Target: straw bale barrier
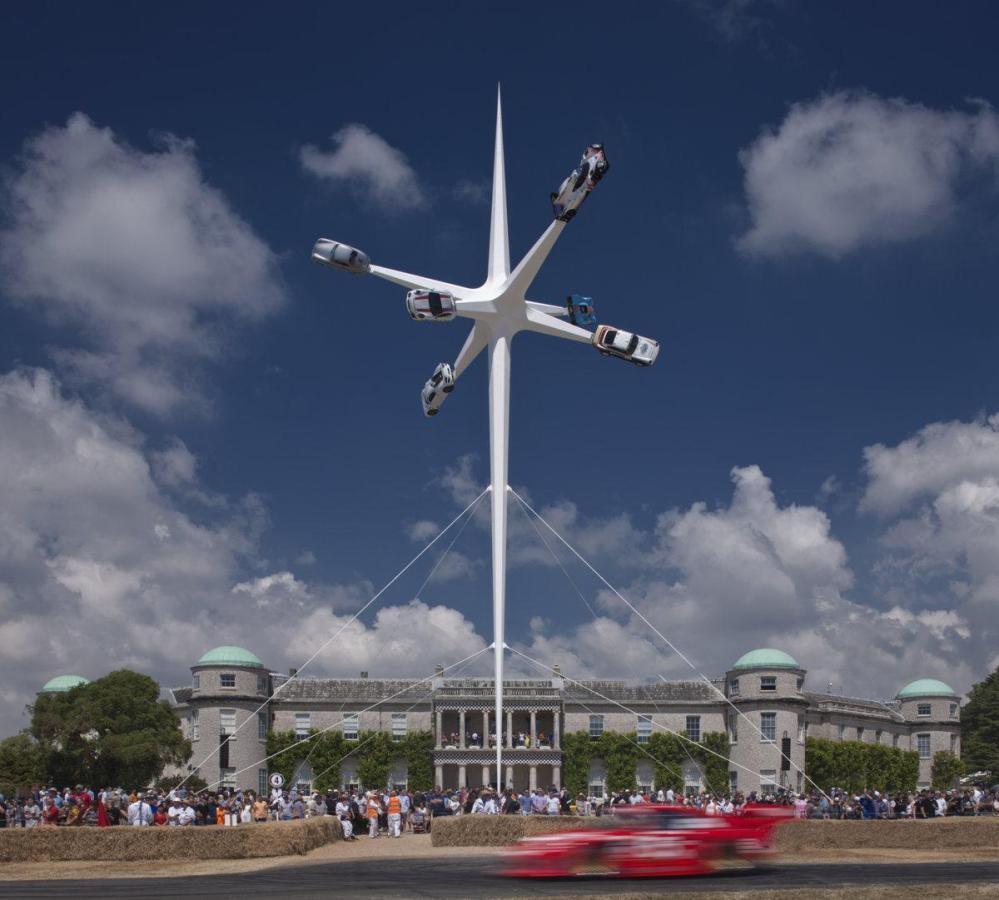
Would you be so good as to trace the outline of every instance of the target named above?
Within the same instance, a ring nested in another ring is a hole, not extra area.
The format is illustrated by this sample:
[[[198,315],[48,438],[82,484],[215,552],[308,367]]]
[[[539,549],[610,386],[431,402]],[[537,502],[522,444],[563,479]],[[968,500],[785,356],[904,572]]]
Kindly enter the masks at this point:
[[[0,862],[30,862],[68,860],[103,860],[112,861],[175,860],[181,863],[192,860],[233,859],[304,854],[315,848],[342,837],[340,822],[335,817],[323,816],[305,820],[234,826],[165,827],[38,827],[31,829],[0,829]]]
[[[935,850],[963,849],[979,850],[999,848],[999,818],[978,817],[925,820],[826,821],[814,820],[789,822],[777,828],[777,850],[798,853],[820,850],[886,849]],[[432,839],[433,846],[498,846],[511,843],[522,837],[572,830],[597,824],[597,820],[573,817],[531,816],[465,816],[436,818],[433,823]]]

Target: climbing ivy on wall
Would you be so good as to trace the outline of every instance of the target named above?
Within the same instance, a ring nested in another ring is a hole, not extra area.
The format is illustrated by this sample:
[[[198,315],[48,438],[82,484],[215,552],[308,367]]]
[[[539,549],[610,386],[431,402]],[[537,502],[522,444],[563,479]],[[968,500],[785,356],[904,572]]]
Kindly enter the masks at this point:
[[[281,772],[289,785],[297,766],[306,759],[315,775],[314,788],[322,792],[339,787],[341,766],[347,759],[357,760],[358,780],[367,787],[383,787],[387,785],[393,761],[401,758],[407,762],[409,784],[413,790],[429,790],[432,786],[432,757],[433,739],[430,731],[410,732],[400,741],[393,741],[391,735],[384,732],[360,732],[356,741],[345,741],[340,731],[317,732],[314,728],[310,733],[312,739],[300,744],[293,731],[269,732],[267,742],[267,755],[278,754],[270,762],[270,772]]]
[[[607,788],[611,793],[636,787],[636,767],[641,760],[654,760],[656,788],[683,789],[683,767],[693,761],[701,768],[708,791],[723,793],[728,790],[728,762],[730,747],[727,735],[722,732],[705,733],[700,744],[694,745],[672,734],[657,732],[650,735],[647,744],[637,745],[637,733],[604,732],[598,739],[591,739],[586,731],[567,733],[562,740],[563,761],[562,768],[563,783],[574,794],[587,793],[590,765],[595,760],[601,760],[605,767]],[[721,760],[709,751],[720,754]]]
[[[852,792],[874,789],[891,792],[915,790],[920,766],[918,753],[877,744],[853,741],[837,741],[808,737],[806,741],[806,775],[823,790],[830,790],[835,787]]]

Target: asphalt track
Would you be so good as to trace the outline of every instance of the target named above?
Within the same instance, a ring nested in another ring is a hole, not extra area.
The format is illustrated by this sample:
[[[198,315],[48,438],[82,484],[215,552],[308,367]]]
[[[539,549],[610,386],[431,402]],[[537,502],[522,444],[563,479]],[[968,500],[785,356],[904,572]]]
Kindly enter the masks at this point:
[[[839,887],[885,884],[918,888],[921,896],[943,896],[931,890],[934,884],[999,884],[999,862],[903,864],[818,864],[774,866],[748,871],[733,871],[695,878],[645,879],[578,878],[566,880],[510,880],[494,873],[496,857],[468,857],[386,860],[314,864],[233,875],[65,881],[15,881],[0,883],[0,898],[185,898],[243,898],[247,896],[373,898],[501,898],[593,896],[633,893],[708,893],[726,890],[750,890],[770,888]]]

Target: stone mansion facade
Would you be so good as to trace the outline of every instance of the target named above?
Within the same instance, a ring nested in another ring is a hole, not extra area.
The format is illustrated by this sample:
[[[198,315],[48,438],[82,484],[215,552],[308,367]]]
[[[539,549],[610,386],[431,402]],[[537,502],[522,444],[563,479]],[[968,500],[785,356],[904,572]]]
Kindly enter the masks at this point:
[[[793,657],[778,650],[762,649],[747,653],[711,684],[695,681],[640,683],[610,680],[576,682],[564,679],[556,665],[549,678],[505,681],[502,763],[506,783],[520,789],[561,786],[562,734],[583,731],[596,738],[605,731],[634,733],[640,745],[655,730],[669,729],[697,740],[708,732],[726,731],[731,742],[730,777],[733,788],[747,792],[777,786],[801,789],[806,736],[874,742],[920,753],[919,786],[929,785],[932,755],[942,749],[960,755],[960,702],[953,689],[934,679],[913,680],[888,702],[807,691],[806,672]],[[492,679],[447,678],[440,668],[433,680],[352,678],[348,679],[302,678],[270,672],[256,655],[241,648],[224,646],[208,651],[192,668],[192,684],[171,690],[172,703],[193,746],[192,760],[204,780],[257,790],[267,790],[266,737],[268,730],[293,731],[304,737],[312,729],[337,728],[347,738],[378,729],[398,737],[421,730],[433,733],[435,781],[445,787],[477,786],[495,781],[495,730]],[[635,784],[654,789],[654,761],[639,759]],[[599,760],[592,761],[589,774],[590,792],[603,792],[606,774]],[[357,784],[356,763],[348,756],[340,766],[343,786]],[[701,787],[701,773],[692,761],[683,773],[688,791]],[[85,678],[58,675],[43,690],[65,690]],[[407,784],[406,762],[397,761],[390,774],[391,784]],[[295,774],[295,783],[309,789],[315,775],[305,763]],[[782,768],[782,749],[787,747],[794,766]],[[719,695],[721,691],[744,716],[738,715]]]

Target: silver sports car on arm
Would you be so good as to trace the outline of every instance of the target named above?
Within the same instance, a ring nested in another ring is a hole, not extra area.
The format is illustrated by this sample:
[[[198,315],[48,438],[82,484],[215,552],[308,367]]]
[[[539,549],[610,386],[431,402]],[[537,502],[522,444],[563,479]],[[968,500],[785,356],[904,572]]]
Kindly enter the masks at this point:
[[[655,362],[659,352],[659,343],[653,339],[622,330],[610,325],[599,325],[593,335],[592,344],[603,355],[621,358],[643,367],[651,366]]]
[[[338,269],[358,274],[363,274],[369,271],[370,263],[368,256],[361,251],[347,245],[325,238],[319,238],[315,244],[312,253],[312,261]]]
[[[554,215],[556,219],[568,222],[574,217],[579,208],[597,183],[610,168],[603,145],[598,142],[587,146],[583,153],[579,166],[564,180],[557,192],[551,194]]]

